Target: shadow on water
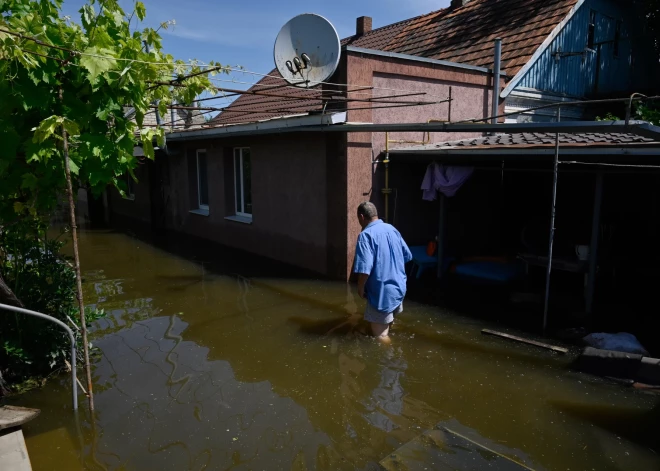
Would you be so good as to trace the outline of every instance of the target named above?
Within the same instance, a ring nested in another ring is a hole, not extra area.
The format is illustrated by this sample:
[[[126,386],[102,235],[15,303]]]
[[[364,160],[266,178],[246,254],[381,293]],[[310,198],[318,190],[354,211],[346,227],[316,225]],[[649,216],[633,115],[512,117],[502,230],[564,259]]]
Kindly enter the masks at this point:
[[[578,402],[550,400],[549,404],[572,417],[585,421],[619,436],[623,437],[633,442],[651,449],[656,453],[660,453],[660,404],[650,411],[643,411],[638,409],[588,404]]]
[[[425,342],[444,348],[472,354],[481,354],[493,358],[510,359],[536,366],[543,366],[551,364],[558,364],[562,366],[568,366],[568,361],[555,356],[542,357],[529,355],[514,349],[504,349],[459,339],[450,335],[429,332],[402,322],[395,322],[392,328],[392,336],[403,335],[412,336]],[[369,324],[356,314],[350,317],[341,317],[320,320],[298,316],[289,316],[288,321],[298,326],[300,333],[317,336],[343,336],[354,334],[369,335]]]
[[[654,407],[644,398],[601,385],[580,384],[563,372],[569,358],[480,335],[479,322],[463,321],[450,310],[433,308],[411,301],[393,327],[393,346],[387,349],[365,336],[371,330],[361,316],[364,304],[346,284],[320,281],[321,276],[189,237],[127,238],[108,232],[83,237],[82,250],[87,257],[88,296],[110,312],[93,341],[104,354],[95,364],[99,441],[91,446],[107,469],[204,469],[230,469],[338,469],[366,469],[438,423],[454,419],[490,441],[526,451],[534,459],[554,469],[625,469],[603,466],[614,455],[633,461],[636,469],[658,469],[638,463],[659,463],[648,449],[627,453],[630,444],[615,444],[614,418],[597,428],[598,410],[579,415],[583,404],[608,404],[648,434],[654,427],[626,409],[638,404],[641,411]],[[36,398],[51,424],[33,425],[28,444],[42,463],[52,462],[65,438],[60,415],[62,399],[68,397],[65,380],[62,392],[50,387]],[[643,433],[630,430],[620,433],[636,443],[645,443]],[[611,446],[601,453],[590,444],[605,435]],[[97,460],[84,451],[86,465]],[[162,250],[152,250],[144,240]]]
[[[202,264],[205,271],[226,275],[240,275],[248,278],[257,277],[276,277],[282,279],[300,278],[302,277],[315,279],[324,278],[320,274],[239,249],[221,245],[210,240],[186,234],[162,231],[153,231],[150,226],[130,221],[117,220],[114,228],[102,231],[124,234],[175,255]]]

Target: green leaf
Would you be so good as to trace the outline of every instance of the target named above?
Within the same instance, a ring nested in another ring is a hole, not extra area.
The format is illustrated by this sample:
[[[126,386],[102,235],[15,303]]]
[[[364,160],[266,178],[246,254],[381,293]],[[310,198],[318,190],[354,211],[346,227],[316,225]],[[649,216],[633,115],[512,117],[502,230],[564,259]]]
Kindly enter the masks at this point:
[[[135,119],[138,126],[139,127],[141,128],[143,126],[144,116],[144,112],[143,112],[140,110],[136,109],[135,115]]]
[[[138,17],[140,21],[143,21],[146,16],[146,10],[145,6],[142,2],[138,1],[135,6],[135,10]]]
[[[76,136],[80,134],[79,127],[77,123],[73,121],[63,117],[62,122],[63,126],[67,133],[71,136]]]
[[[90,83],[94,85],[96,84],[100,75],[116,67],[116,61],[112,56],[112,51],[104,48],[90,47],[85,50],[80,60],[80,64],[89,72],[88,78]]]
[[[166,101],[162,100],[160,100],[158,104],[158,111],[161,117],[163,117],[167,116],[168,104]]]
[[[38,179],[37,178],[34,174],[30,173],[25,173],[22,177],[22,181],[21,188],[33,190],[37,188],[38,183]]]
[[[155,159],[155,154],[153,145],[150,137],[147,138],[143,139],[142,144],[143,149],[145,156],[151,160]]]
[[[55,115],[53,115],[45,119],[40,123],[38,127],[32,129],[34,132],[33,142],[37,143],[41,143],[52,136],[55,132],[59,124],[62,123],[63,118]]]
[[[113,111],[117,111],[122,108],[110,98],[104,105],[104,107],[101,107],[97,110],[96,115],[97,118],[103,121],[107,121],[109,117]]]
[[[80,169],[78,165],[73,159],[69,158],[69,167],[72,174],[77,175],[79,174]]]
[[[89,29],[95,21],[96,15],[95,11],[93,6],[89,4],[85,4],[79,11],[81,14],[81,18],[83,25],[86,29]]]

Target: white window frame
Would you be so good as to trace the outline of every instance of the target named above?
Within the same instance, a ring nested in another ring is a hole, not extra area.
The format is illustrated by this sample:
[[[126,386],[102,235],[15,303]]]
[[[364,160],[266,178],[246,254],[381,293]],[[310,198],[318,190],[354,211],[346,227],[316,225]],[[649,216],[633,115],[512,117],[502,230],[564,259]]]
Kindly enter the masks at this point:
[[[133,201],[135,200],[135,182],[132,178],[130,172],[126,172],[126,181],[127,189],[125,199]]]
[[[248,147],[235,147],[232,156],[234,167],[234,185],[235,215],[252,220],[253,215],[239,210],[238,205],[238,201],[236,197],[236,189],[240,187],[241,200],[243,205],[241,209],[245,209],[245,203],[243,179],[243,151],[251,149]],[[236,151],[239,151],[239,169],[236,168]]]
[[[207,182],[207,192],[208,190],[208,154],[206,149],[196,149],[196,162],[197,184],[197,196],[198,208],[201,210],[209,211],[209,204],[201,204],[201,180],[199,160],[199,153],[205,153],[207,158],[206,162],[206,166],[207,176],[206,174]],[[208,199],[208,193],[207,196]]]

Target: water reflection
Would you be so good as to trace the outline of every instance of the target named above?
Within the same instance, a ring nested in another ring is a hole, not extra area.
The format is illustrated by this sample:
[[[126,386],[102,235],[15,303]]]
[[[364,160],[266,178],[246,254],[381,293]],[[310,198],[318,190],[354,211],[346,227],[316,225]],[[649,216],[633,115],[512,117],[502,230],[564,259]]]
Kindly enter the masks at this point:
[[[117,469],[374,469],[386,457],[444,423],[461,424],[497,451],[499,446],[523,451],[530,461],[548,469],[617,469],[658,470],[660,460],[637,435],[619,435],[616,430],[598,426],[594,414],[582,415],[549,404],[565,401],[623,411],[620,420],[625,420],[631,408],[644,415],[656,405],[652,397],[593,381],[565,371],[570,361],[547,352],[482,337],[479,326],[443,310],[409,302],[393,328],[393,345],[384,346],[365,335],[369,328],[362,320],[363,302],[347,284],[279,278],[249,278],[210,271],[206,264],[189,262],[117,233],[84,233],[81,241],[86,301],[110,314],[96,324],[93,342],[102,352],[94,361],[97,415],[96,432],[84,420],[82,446],[69,415],[69,391],[66,377],[22,398],[24,405],[43,409],[40,417],[25,429],[34,470]],[[654,434],[654,425],[639,423],[643,433]],[[432,469],[428,456],[421,461]]]
[[[223,469],[239,465],[247,469],[263,469],[286,468],[296,459],[309,467],[315,463],[316,450],[321,446],[330,444],[330,439],[311,424],[305,410],[289,398],[278,396],[267,381],[248,383],[237,381],[230,364],[225,361],[207,361],[208,349],[182,338],[187,324],[176,316],[149,319],[98,341],[99,348],[106,353],[94,369],[98,383],[111,385],[97,395],[97,427],[100,438],[95,455],[109,470],[124,466],[132,469]]]

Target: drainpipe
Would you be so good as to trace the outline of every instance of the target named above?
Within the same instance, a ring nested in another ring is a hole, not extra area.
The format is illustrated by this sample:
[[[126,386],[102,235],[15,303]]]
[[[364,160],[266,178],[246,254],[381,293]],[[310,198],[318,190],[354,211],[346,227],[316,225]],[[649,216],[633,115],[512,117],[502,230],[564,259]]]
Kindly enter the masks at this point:
[[[500,86],[501,64],[501,48],[502,42],[501,38],[496,38],[494,45],[494,55],[493,78],[492,108],[492,123],[497,125],[497,118],[499,107]]]
[[[384,218],[385,222],[389,222],[389,194],[391,193],[391,189],[389,187],[389,132],[386,132],[385,137],[386,142],[385,151],[385,157],[383,161],[385,168],[385,185],[382,191],[385,197],[385,213]]]

